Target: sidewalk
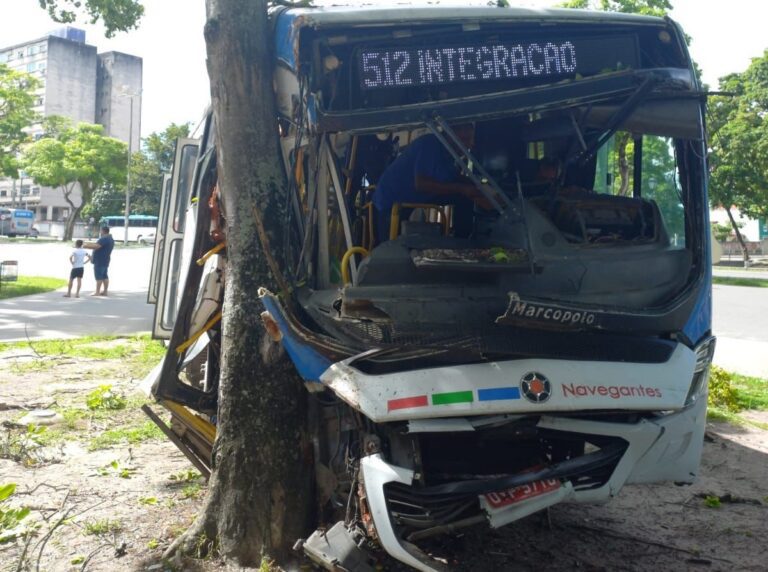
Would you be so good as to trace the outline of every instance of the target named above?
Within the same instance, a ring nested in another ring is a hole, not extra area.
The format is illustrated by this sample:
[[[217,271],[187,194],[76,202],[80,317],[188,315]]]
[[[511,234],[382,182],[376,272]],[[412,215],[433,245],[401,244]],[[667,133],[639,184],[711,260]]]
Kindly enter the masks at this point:
[[[146,290],[110,292],[108,297],[90,296],[90,292],[83,293],[81,298],[64,298],[65,288],[57,291],[8,299],[0,301],[0,342],[47,338],[51,339],[79,337],[93,335],[109,335],[132,334],[151,330],[154,306],[146,303]]]

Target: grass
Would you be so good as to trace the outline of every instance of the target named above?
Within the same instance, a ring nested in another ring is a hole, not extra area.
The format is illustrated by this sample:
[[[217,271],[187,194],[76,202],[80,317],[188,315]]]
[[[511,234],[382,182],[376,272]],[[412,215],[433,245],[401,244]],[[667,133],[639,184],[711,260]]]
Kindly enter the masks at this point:
[[[737,374],[732,374],[733,381],[733,385],[736,391],[736,399],[737,403],[741,409],[768,410],[768,380],[754,377],[745,376]]]
[[[161,440],[165,437],[161,430],[151,421],[148,420],[139,425],[125,426],[107,430],[91,440],[88,449],[92,451],[104,449],[117,445],[126,444],[136,444],[152,440]]]
[[[5,299],[41,293],[56,290],[66,285],[67,281],[59,278],[41,277],[19,276],[17,280],[13,282],[7,282],[3,281],[0,285],[0,299]]]
[[[98,536],[113,532],[117,532],[121,531],[123,527],[121,522],[118,520],[103,519],[103,520],[85,522],[84,526],[85,534]]]
[[[121,360],[119,373],[124,376],[142,377],[154,367],[166,353],[166,349],[160,341],[154,340],[147,334],[127,337],[107,336],[92,336],[70,339],[47,340],[0,343],[0,353],[11,350],[32,347],[36,353],[45,358],[83,358],[101,360]],[[18,361],[10,365],[13,372],[18,374],[30,372],[51,370],[56,364],[55,359],[39,359],[30,361]]]
[[[768,410],[768,380],[728,372],[716,366],[712,366],[709,384],[708,419],[723,421],[738,425],[750,425],[768,431],[768,424],[748,419],[738,413],[747,410]]]
[[[724,276],[713,276],[713,283],[723,285],[742,286],[755,287],[768,288],[768,280],[755,278],[747,278]]]

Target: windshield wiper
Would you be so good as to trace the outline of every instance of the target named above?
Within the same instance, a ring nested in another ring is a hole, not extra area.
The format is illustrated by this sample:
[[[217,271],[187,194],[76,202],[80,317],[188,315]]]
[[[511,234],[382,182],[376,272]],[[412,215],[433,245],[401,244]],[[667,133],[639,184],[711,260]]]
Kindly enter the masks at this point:
[[[656,76],[648,75],[637,89],[607,122],[606,130],[580,153],[567,162],[570,164],[576,163],[581,166],[585,165],[592,158],[599,148],[603,146],[618,130],[623,123],[656,85],[660,81]]]

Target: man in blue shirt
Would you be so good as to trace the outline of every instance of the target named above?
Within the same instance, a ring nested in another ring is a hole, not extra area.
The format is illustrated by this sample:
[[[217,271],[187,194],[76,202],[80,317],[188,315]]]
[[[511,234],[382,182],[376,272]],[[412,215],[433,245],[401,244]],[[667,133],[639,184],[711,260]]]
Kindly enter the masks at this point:
[[[114,245],[113,237],[111,236],[109,227],[105,226],[101,228],[101,235],[96,243],[87,243],[82,246],[94,250],[92,261],[94,265],[94,274],[96,281],[96,291],[91,295],[98,296],[107,296],[109,284],[108,271],[111,255]]]
[[[482,207],[487,207],[487,201],[474,185],[467,180],[461,180],[459,169],[450,153],[434,135],[428,134],[415,139],[385,170],[377,184],[372,201],[377,212],[377,233],[379,243],[389,239],[392,206],[396,203],[414,203],[447,204],[454,205],[454,231],[457,236],[468,236],[471,231],[473,201]],[[454,127],[454,131],[465,147],[471,147],[474,140],[474,127],[468,123]]]

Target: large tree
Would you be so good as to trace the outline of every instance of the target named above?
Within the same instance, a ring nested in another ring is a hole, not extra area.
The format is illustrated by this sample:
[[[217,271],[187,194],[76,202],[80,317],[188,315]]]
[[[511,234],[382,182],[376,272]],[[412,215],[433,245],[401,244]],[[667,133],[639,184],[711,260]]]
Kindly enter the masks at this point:
[[[64,127],[52,136],[45,136],[28,148],[22,159],[23,168],[38,184],[60,188],[70,209],[65,229],[64,240],[71,240],[75,223],[85,205],[91,201],[95,189],[108,185],[119,186],[126,182],[127,169],[127,147],[124,142],[105,136],[103,126],[82,123],[74,127]],[[81,200],[77,200],[75,191],[79,187]]]
[[[266,0],[207,0],[205,34],[213,113],[216,124],[217,169],[227,223],[227,280],[224,303],[222,362],[213,473],[205,506],[192,528],[171,549],[192,552],[202,538],[219,539],[219,550],[243,565],[257,565],[264,556],[285,557],[294,541],[306,532],[310,507],[311,473],[307,466],[308,439],[306,431],[305,392],[291,364],[283,356],[271,360],[275,352],[257,351],[270,342],[260,324],[253,319],[264,311],[256,293],[261,286],[278,291],[278,278],[284,267],[282,258],[284,233],[280,227],[285,206],[285,180],[278,148],[276,113],[272,83],[272,62]]]
[[[761,57],[753,59],[746,72],[731,74],[720,79],[720,89],[730,95],[712,97],[709,103],[710,157],[710,177],[709,194],[712,205],[724,208],[729,217],[734,231],[742,249],[745,265],[749,265],[749,254],[733,212],[734,207],[749,218],[763,218],[768,216],[768,50]]]
[[[29,140],[29,134],[24,130],[36,121],[37,115],[34,110],[37,81],[27,74],[15,71],[4,64],[0,64],[0,175],[16,178],[18,174],[18,163],[17,158],[21,145]]]
[[[304,389],[287,358],[268,359],[277,352],[257,351],[268,343],[262,325],[253,319],[263,310],[255,291],[264,286],[277,290],[277,278],[282,267],[283,230],[279,227],[285,202],[279,200],[285,183],[276,137],[276,109],[272,87],[272,73],[266,0],[207,0],[205,34],[213,111],[217,126],[217,168],[227,222],[227,279],[222,322],[222,362],[213,473],[205,506],[195,524],[169,551],[199,552],[202,539],[216,539],[219,551],[245,565],[259,563],[264,556],[285,556],[296,538],[306,532],[310,503],[311,478],[308,463]],[[94,16],[102,18],[108,30],[127,29],[135,25],[141,12],[134,11],[134,22],[112,19],[114,6],[139,5],[138,0],[84,0]],[[78,5],[80,0],[39,0],[61,19],[60,6]]]

